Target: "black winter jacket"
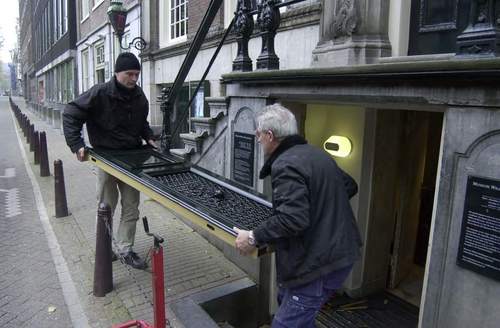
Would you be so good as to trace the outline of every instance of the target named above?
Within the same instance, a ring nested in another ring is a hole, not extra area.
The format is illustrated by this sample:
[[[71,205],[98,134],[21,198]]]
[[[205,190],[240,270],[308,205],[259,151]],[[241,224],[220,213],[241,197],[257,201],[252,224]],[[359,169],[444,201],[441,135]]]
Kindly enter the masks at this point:
[[[273,215],[253,231],[257,243],[274,245],[276,249],[277,282],[280,287],[294,287],[311,282],[321,276],[353,264],[360,256],[361,240],[349,199],[357,193],[357,184],[351,177],[339,168],[333,158],[320,149],[310,145],[300,136],[292,136],[283,140],[266,162],[261,172],[261,178],[271,173],[273,193]]]
[[[83,124],[87,122],[87,128],[90,144],[95,148],[118,149],[131,149],[140,147],[143,139],[147,141],[152,138],[153,133],[147,120],[149,105],[146,97],[139,85],[130,91],[117,83],[115,76],[107,82],[96,85],[76,99],[66,105],[63,115],[63,128],[66,141],[73,153],[85,145],[81,135]]]

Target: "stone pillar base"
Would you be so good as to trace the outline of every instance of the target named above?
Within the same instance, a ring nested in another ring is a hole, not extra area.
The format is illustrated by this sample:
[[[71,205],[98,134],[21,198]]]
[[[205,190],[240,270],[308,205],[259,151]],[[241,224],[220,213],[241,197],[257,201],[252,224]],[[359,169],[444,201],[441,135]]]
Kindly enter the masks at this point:
[[[496,27],[487,27],[483,29],[475,28],[477,29],[467,30],[457,37],[457,46],[458,48],[457,55],[462,56],[483,56],[496,57],[500,56],[500,29]]]
[[[344,42],[338,42],[330,40],[318,45],[312,52],[312,67],[329,67],[355,65],[377,63],[379,58],[391,56],[391,46],[389,41],[387,38],[383,38],[368,36],[354,36]]]

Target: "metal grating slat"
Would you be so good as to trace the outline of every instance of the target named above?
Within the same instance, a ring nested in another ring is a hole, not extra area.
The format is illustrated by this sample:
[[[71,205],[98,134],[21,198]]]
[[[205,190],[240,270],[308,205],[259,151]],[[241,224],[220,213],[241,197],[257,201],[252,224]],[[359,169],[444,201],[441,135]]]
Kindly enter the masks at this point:
[[[174,192],[179,195],[187,201],[210,212],[216,219],[229,225],[236,226],[251,230],[255,228],[272,214],[272,209],[248,198],[192,172],[183,172],[179,173],[171,173],[153,177],[164,186],[169,191]]]

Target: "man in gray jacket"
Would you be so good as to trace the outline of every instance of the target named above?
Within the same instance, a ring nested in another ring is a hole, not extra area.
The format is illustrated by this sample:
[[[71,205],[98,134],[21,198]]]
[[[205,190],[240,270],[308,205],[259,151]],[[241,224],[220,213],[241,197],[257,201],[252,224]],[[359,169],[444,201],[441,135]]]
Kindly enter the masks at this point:
[[[333,158],[322,150],[307,144],[306,140],[297,134],[297,125],[294,115],[278,103],[265,108],[256,118],[257,127],[256,136],[263,149],[266,161],[260,173],[261,180],[271,174],[273,196],[273,215],[252,232],[234,228],[237,233],[236,246],[243,255],[253,251],[256,245],[275,245],[279,308],[274,316],[272,327],[315,327],[315,316],[321,307],[342,284],[349,274],[355,262],[360,256],[361,239],[349,201],[357,192],[357,185],[353,179],[339,168]]]
[[[143,140],[156,149],[152,131],[147,120],[149,105],[145,95],[140,87],[136,85],[141,69],[138,59],[131,53],[123,53],[118,56],[115,65],[115,74],[108,82],[96,85],[65,106],[63,117],[63,125],[66,142],[79,161],[83,161],[85,157],[85,145],[82,135],[82,126],[86,123],[90,144],[97,149],[133,149],[141,147]],[[118,250],[126,264],[138,269],[144,269],[148,265],[131,249],[134,243],[136,228],[136,223],[139,217],[140,192],[98,168],[97,177],[97,193],[98,203],[104,202],[110,205],[114,214],[120,192],[122,212],[117,234]]]

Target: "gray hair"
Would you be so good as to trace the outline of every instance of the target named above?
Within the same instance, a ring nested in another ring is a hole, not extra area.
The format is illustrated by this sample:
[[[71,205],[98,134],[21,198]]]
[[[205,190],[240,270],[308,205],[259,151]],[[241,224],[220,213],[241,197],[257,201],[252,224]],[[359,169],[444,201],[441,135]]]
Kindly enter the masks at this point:
[[[297,122],[295,117],[293,113],[289,110],[280,104],[276,103],[265,107],[264,108],[261,113],[257,115],[256,119],[257,131],[272,131],[274,135],[277,139],[282,139],[288,136],[298,134]]]

